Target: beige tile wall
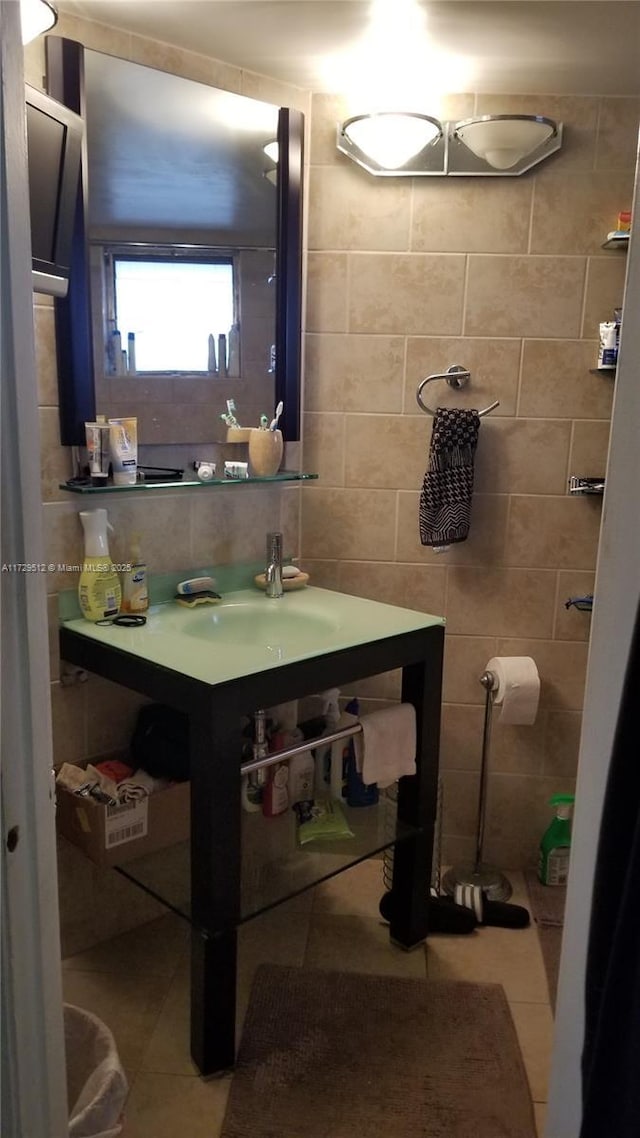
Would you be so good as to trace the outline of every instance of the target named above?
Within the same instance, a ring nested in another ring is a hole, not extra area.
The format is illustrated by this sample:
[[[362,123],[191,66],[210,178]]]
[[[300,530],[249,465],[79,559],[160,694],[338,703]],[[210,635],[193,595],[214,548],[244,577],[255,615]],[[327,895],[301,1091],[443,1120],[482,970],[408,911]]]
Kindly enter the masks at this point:
[[[204,565],[259,560],[264,556],[264,537],[268,529],[283,529],[286,550],[297,554],[299,542],[300,493],[295,487],[277,488],[236,487],[167,494],[92,499],[90,507],[106,506],[116,532],[110,550],[115,561],[124,560],[130,534],[140,530],[150,573],[191,569]],[[57,649],[57,590],[76,587],[79,574],[72,570],[49,574],[50,649],[55,763],[92,758],[127,745],[141,699],[125,689],[93,676],[84,683],[68,683]],[[40,440],[46,560],[57,565],[78,566],[82,552],[82,536],[78,513],[88,503],[59,489],[59,483],[72,473],[70,450],[59,445],[57,376],[53,304],[50,298],[36,294],[34,309],[40,413]],[[99,870],[72,846],[61,839],[59,867],[63,953],[74,952],[160,914],[161,908],[114,872]],[[308,93],[220,62],[62,13],[55,33],[81,41],[87,46],[230,90],[309,111]],[[43,86],[44,60],[43,40],[37,40],[25,50],[25,78],[34,85]],[[213,440],[219,408],[212,408],[210,416]],[[203,419],[202,401],[197,404],[197,419]]]
[[[530,864],[550,814],[546,799],[555,791],[574,788],[590,616],[563,607],[568,596],[592,591],[600,518],[600,501],[566,496],[568,473],[600,474],[605,471],[613,381],[588,372],[596,364],[598,323],[622,303],[626,256],[601,250],[601,242],[631,200],[640,100],[619,98],[490,96],[458,96],[452,113],[544,113],[565,122],[564,149],[536,171],[517,179],[374,179],[335,150],[335,125],[344,115],[337,97],[314,96],[312,106],[304,463],[321,477],[303,492],[302,544],[305,567],[327,586],[447,616],[442,753],[445,794],[445,857],[469,856],[474,844],[484,693],[477,679],[492,654],[534,656],[542,678],[541,709],[534,727],[494,727],[486,855],[507,867]],[[428,452],[430,421],[416,406],[417,381],[455,362],[472,370],[472,385],[462,394],[431,390],[439,404],[469,408],[500,399],[500,408],[482,423],[476,467],[476,494],[469,540],[441,556],[419,545],[418,500]],[[367,691],[367,700],[399,698],[399,676],[392,676],[383,691]]]

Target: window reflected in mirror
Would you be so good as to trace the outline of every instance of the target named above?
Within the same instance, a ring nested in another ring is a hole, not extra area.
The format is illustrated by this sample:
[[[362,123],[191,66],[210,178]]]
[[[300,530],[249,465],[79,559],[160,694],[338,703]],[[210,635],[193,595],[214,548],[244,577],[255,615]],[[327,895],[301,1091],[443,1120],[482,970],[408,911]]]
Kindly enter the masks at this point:
[[[200,251],[199,255],[174,256],[169,249],[164,252],[143,247],[134,252],[104,250],[105,285],[108,303],[105,336],[105,371],[109,375],[146,373],[240,375],[237,347],[234,368],[229,367],[229,350],[238,333],[234,283],[234,259]]]

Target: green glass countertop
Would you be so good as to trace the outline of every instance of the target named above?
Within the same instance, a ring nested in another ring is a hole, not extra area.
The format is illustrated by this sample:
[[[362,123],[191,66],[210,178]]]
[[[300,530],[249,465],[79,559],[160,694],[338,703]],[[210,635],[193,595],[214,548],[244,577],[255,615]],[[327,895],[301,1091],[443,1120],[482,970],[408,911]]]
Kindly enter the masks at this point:
[[[273,599],[258,589],[245,589],[225,594],[220,604],[185,608],[173,602],[151,606],[145,627],[98,626],[82,618],[65,621],[63,627],[93,640],[205,683],[213,685],[329,653],[443,624],[444,618],[349,595],[309,586]]]

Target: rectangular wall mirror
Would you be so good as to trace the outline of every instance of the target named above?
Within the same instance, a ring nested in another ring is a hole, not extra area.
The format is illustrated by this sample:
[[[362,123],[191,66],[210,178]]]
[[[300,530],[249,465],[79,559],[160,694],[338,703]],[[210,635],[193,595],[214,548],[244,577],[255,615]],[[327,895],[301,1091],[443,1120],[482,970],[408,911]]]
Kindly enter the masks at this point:
[[[109,416],[136,415],[141,446],[201,446],[226,440],[226,427],[219,417],[234,398],[242,425],[254,425],[282,399],[285,409],[281,423],[286,441],[299,439],[302,153],[302,114],[91,50],[74,41],[47,37],[47,77],[49,94],[85,117],[86,146],[69,295],[55,302],[62,444],[84,444],[84,422],[101,412]]]

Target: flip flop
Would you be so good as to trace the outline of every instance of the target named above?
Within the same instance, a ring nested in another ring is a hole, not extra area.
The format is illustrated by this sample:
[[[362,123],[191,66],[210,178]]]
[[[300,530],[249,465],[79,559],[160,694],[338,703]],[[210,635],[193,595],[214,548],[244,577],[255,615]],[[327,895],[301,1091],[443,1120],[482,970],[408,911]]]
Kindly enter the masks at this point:
[[[527,928],[530,923],[530,916],[528,910],[521,906],[505,902],[489,901],[484,895],[480,886],[457,884],[454,891],[454,900],[457,905],[467,908],[474,914],[479,925],[508,928]]]
[[[429,933],[445,933],[453,935],[465,935],[474,931],[477,924],[475,916],[469,909],[456,904],[451,897],[435,897],[431,896],[428,900],[428,925]],[[382,896],[379,905],[379,913],[385,921],[390,922],[393,910],[393,894],[390,890]]]

